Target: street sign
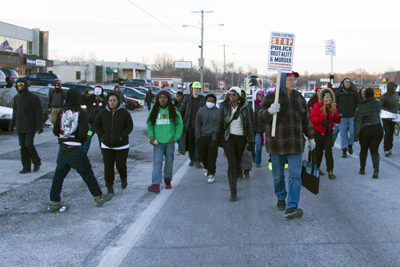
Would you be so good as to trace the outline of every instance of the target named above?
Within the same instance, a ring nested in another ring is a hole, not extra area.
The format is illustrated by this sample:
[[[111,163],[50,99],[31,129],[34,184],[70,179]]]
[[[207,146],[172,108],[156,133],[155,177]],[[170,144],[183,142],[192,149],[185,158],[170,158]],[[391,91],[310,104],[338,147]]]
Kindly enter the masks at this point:
[[[192,62],[186,61],[175,61],[174,64],[175,62],[174,66],[175,64],[175,68],[190,69],[192,68]]]
[[[225,81],[218,81],[218,88],[222,88],[220,89],[225,88]]]
[[[325,40],[325,55],[337,56],[336,55],[336,41],[332,39],[330,40]]]
[[[269,49],[268,62],[268,70],[273,71],[280,70],[283,72],[291,72],[293,67],[293,59],[295,40],[295,34],[289,33],[271,32],[270,37]]]

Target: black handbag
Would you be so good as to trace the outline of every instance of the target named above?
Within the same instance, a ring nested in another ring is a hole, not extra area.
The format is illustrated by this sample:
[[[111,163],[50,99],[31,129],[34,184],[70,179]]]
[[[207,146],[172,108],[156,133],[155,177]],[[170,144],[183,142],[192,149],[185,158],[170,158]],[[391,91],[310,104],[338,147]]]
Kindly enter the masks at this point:
[[[319,193],[320,174],[315,161],[315,152],[313,151],[309,151],[308,160],[303,160],[301,173],[302,185],[312,193],[316,195]]]

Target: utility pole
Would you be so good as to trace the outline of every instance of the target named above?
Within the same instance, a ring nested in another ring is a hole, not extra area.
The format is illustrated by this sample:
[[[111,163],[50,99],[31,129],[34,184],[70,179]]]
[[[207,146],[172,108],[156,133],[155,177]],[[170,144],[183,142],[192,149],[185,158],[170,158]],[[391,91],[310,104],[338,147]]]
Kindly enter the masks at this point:
[[[204,64],[203,51],[204,47],[203,43],[204,29],[204,13],[213,13],[213,11],[206,11],[203,10],[199,11],[192,11],[192,13],[201,13],[201,47],[200,45],[201,51],[201,57],[199,58],[200,76],[201,89],[201,93],[205,92],[204,91],[203,74],[204,68],[203,70]]]
[[[219,46],[223,46],[224,56],[224,81],[225,85],[224,86],[224,90],[226,90],[226,58],[225,47],[230,45],[226,45],[224,44]]]

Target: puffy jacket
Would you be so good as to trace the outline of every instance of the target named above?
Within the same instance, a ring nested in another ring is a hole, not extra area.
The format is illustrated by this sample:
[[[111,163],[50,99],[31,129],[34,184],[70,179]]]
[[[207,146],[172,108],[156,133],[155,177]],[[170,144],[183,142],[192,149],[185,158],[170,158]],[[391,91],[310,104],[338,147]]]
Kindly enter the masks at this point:
[[[393,95],[390,95],[389,92],[387,92],[381,96],[380,101],[380,105],[381,109],[390,112],[397,114],[399,107],[398,109],[399,101],[399,96],[395,91]]]
[[[380,115],[380,105],[379,101],[376,100],[375,97],[370,97],[372,98],[367,98],[364,100],[360,102],[357,109],[355,114],[354,125],[354,140],[358,142],[359,138],[360,131],[363,127],[371,125],[381,124]]]
[[[103,144],[109,147],[120,147],[129,144],[129,135],[133,129],[133,122],[130,113],[120,105],[116,109],[113,113],[107,104],[105,109],[100,110],[94,122],[93,126],[96,133],[101,139]]]
[[[218,114],[217,123],[214,135],[212,139],[213,140],[218,142],[221,134],[224,129],[225,131],[225,140],[229,140],[230,130],[230,125],[226,127],[230,120],[232,115],[232,108],[229,99],[224,100],[220,105]],[[242,123],[243,130],[247,143],[254,143],[254,135],[252,127],[252,118],[254,115],[250,108],[250,106],[247,101],[242,101],[239,104],[239,115],[241,119]]]
[[[343,118],[349,118],[354,117],[356,109],[359,103],[360,99],[360,97],[356,90],[352,88],[352,85],[347,92],[344,88],[345,87],[340,87],[336,92],[335,96],[338,112],[340,114],[342,114]]]
[[[261,124],[260,124],[258,116],[258,111],[259,113],[260,108],[256,102],[255,104],[254,116],[253,131],[255,133],[261,133],[265,132],[265,126]]]
[[[323,119],[327,119],[327,114],[325,114],[321,108],[325,108],[324,105],[322,97],[325,92],[327,91],[331,93],[332,97],[332,102],[335,102],[335,98],[332,90],[328,88],[324,88],[326,89],[322,89],[317,103],[315,103],[311,111],[310,118],[312,125],[313,129],[317,131],[323,135],[332,131],[334,127],[334,123],[338,124],[342,122],[341,121],[340,118],[338,121],[337,117],[339,116],[337,109],[336,108],[334,113],[333,114],[331,109],[329,112],[329,121],[331,125],[331,129],[326,130],[325,125],[322,121]]]

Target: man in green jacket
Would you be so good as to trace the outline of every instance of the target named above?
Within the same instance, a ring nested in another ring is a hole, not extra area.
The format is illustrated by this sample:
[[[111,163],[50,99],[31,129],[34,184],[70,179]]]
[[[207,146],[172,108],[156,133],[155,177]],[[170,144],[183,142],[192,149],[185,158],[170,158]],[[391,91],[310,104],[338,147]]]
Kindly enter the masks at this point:
[[[153,156],[154,160],[152,174],[152,182],[151,186],[148,186],[148,191],[156,193],[160,193],[160,184],[163,176],[162,173],[163,158],[165,155],[164,176],[165,189],[170,189],[172,188],[171,184],[173,171],[173,167],[175,144],[182,135],[183,125],[181,116],[178,110],[172,103],[170,93],[166,90],[160,90],[157,94],[155,103],[148,116],[147,121],[147,127],[149,139],[149,143],[153,146]]]

